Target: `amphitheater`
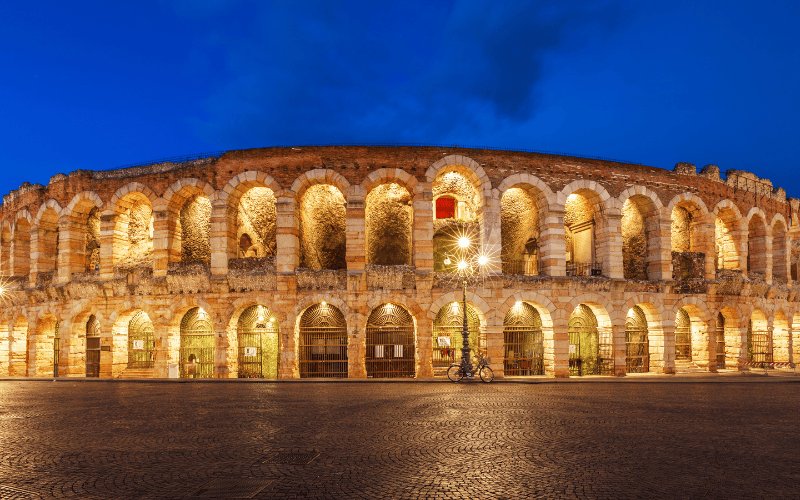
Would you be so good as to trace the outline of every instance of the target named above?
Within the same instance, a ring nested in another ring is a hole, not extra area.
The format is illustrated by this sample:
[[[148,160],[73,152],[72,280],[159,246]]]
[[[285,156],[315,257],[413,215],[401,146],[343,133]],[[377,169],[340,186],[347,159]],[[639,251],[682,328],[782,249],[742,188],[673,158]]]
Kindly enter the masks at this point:
[[[47,185],[26,183],[2,198],[0,244],[0,377],[228,378],[383,377],[436,377],[459,356],[464,295],[471,348],[490,356],[496,377],[624,376],[631,373],[731,372],[759,366],[791,366],[800,353],[800,294],[796,285],[800,237],[797,200],[750,172],[678,164],[671,170],[605,160],[540,153],[438,146],[302,146],[230,151],[105,171],[80,170],[52,176]],[[461,251],[488,254],[490,262],[462,282],[451,258]],[[454,244],[465,235],[472,241],[465,251]]]

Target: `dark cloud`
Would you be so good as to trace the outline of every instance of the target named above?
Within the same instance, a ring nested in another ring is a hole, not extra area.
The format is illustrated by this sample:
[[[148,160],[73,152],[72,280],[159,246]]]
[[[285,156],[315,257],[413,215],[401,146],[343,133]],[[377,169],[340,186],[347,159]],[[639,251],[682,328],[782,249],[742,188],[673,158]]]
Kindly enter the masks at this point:
[[[254,10],[248,24],[231,31],[223,24],[211,29],[206,39],[227,53],[227,83],[209,92],[204,113],[196,118],[196,126],[206,140],[230,147],[284,143],[368,141],[444,141],[454,137],[477,136],[485,126],[524,121],[536,112],[536,87],[543,77],[543,60],[547,55],[577,47],[597,36],[607,34],[624,19],[624,12],[616,3],[558,6],[527,2],[459,2],[432,5],[428,2],[411,2],[389,6],[366,3],[333,4],[329,2],[282,4],[270,7],[238,6]],[[190,16],[209,11],[224,19],[217,2],[208,2]]]

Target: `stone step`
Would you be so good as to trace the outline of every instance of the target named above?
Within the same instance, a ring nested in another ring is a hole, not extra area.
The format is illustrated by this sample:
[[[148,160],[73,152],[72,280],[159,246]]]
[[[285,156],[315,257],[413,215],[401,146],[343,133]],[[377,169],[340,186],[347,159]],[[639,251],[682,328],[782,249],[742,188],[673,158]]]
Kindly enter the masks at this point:
[[[684,360],[675,360],[675,373],[707,373],[708,371],[702,368],[697,365],[692,361]]]
[[[121,374],[120,378],[124,379],[147,378],[154,378],[154,368],[144,368],[134,369],[128,368]]]

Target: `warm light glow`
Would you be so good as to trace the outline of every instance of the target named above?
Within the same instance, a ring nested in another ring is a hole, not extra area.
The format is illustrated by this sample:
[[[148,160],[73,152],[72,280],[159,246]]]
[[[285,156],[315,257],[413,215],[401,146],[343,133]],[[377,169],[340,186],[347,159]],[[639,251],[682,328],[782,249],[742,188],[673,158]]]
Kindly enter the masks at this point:
[[[459,240],[459,246],[462,248],[466,248],[470,245],[470,241],[469,238],[465,237],[461,237]]]
[[[482,266],[487,264],[488,262],[488,257],[484,255],[480,255],[478,259],[478,263]]]
[[[451,263],[450,259],[448,258],[450,257],[446,257],[444,261],[445,266],[446,265],[450,265]]]
[[[458,263],[458,268],[459,270],[463,270],[467,268],[467,263],[463,260]]]
[[[322,306],[326,306],[326,302],[324,301],[322,301],[321,304]]]
[[[270,322],[274,322],[275,320],[274,316],[273,318],[272,316],[270,319]]]
[[[517,301],[515,304],[516,307],[520,307],[522,304],[522,302],[521,301]]]

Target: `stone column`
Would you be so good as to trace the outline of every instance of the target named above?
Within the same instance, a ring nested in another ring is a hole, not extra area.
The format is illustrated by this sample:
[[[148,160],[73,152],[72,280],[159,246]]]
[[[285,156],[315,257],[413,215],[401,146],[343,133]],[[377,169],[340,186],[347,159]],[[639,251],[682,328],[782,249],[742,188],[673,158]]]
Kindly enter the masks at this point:
[[[663,319],[663,366],[662,371],[666,374],[675,374],[675,317]]]
[[[278,378],[285,379],[299,378],[298,360],[297,351],[297,334],[295,328],[296,317],[292,315],[288,315],[286,319],[280,323],[280,355],[278,371]]]
[[[671,218],[659,212],[654,212],[645,216],[645,224],[647,232],[647,272],[649,280],[672,280],[672,274],[671,231]]]
[[[566,272],[564,218],[565,214],[563,204],[553,206],[551,205],[544,219],[544,223],[540,233],[540,250],[541,270],[542,274],[549,276],[565,276]]]
[[[227,200],[216,198],[211,202],[210,231],[209,239],[211,256],[210,267],[212,276],[227,276],[228,272],[229,247],[230,233]],[[235,238],[235,227],[234,229],[234,240]]]
[[[622,322],[612,323],[611,329],[612,329],[613,348],[615,368],[614,369],[614,375],[618,377],[623,377],[627,375],[627,358],[626,327],[624,317]]]
[[[153,243],[153,277],[160,277],[166,276],[173,251],[170,247],[170,237],[171,229],[174,233],[175,221],[171,219],[169,211],[166,208],[158,210],[154,209],[152,213],[154,234]],[[166,370],[164,375],[166,378]]]
[[[44,263],[45,259],[43,245],[43,241],[39,237],[40,232],[35,229],[31,229],[30,233],[29,254],[29,282],[30,286],[35,286],[39,274],[47,271]],[[20,255],[18,240],[15,239],[12,243],[12,251],[10,264],[12,275],[18,275]],[[57,258],[57,251],[55,255],[49,257],[55,262]]]
[[[351,194],[347,202],[346,215],[346,259],[348,271],[363,271],[365,267],[366,244],[365,225],[365,202],[363,196]]]
[[[763,241],[765,250],[765,254],[763,258],[765,259],[765,279],[768,284],[772,285],[773,267],[772,244],[772,240],[771,236],[764,236]]]
[[[416,378],[433,378],[432,355],[432,324],[425,314],[418,318],[416,332],[416,347],[415,351]]]
[[[276,265],[278,273],[294,273],[295,269],[299,264],[300,245],[299,238],[299,219],[295,211],[295,203],[293,198],[282,196],[277,198],[276,207],[277,212],[276,229]]]
[[[500,194],[499,190],[493,189],[490,196],[484,196],[483,223],[482,242],[483,250],[487,255],[494,256],[499,262],[502,248],[501,233],[501,207]],[[497,268],[499,270],[500,266],[498,261]]]
[[[602,215],[602,227],[599,228],[595,243],[595,254],[598,256],[596,260],[602,263],[603,269],[603,275],[613,279],[624,279],[624,273],[622,249],[621,220],[622,216],[619,209],[615,208],[607,208]]]
[[[413,252],[412,262],[415,267],[417,272],[429,272],[433,271],[433,215],[432,192],[430,183],[420,183],[415,191],[412,205],[413,209],[413,227],[412,244]]]
[[[118,258],[122,256],[115,255],[114,251],[119,248],[125,243],[127,234],[116,234],[115,229],[115,221],[116,217],[114,213],[106,214],[101,215],[100,232],[100,278],[104,280],[113,278],[113,270],[115,257]]]
[[[238,374],[238,353],[233,350],[228,331],[225,325],[215,325],[214,332],[215,341],[214,358],[214,378],[237,378]],[[234,330],[233,335],[236,334]]]
[[[692,250],[705,253],[705,265],[704,278],[707,280],[712,280],[716,278],[715,248],[715,226],[713,213],[710,213],[704,220],[692,221],[690,227],[690,231],[697,236],[697,248],[692,247]]]
[[[366,332],[357,328],[362,322],[358,314],[350,314],[347,322],[348,338],[348,346],[347,350],[348,360],[348,378],[367,378],[365,362]]]
[[[740,325],[738,329],[738,337],[731,339],[734,341],[729,350],[726,344],[726,351],[732,354],[736,364],[736,369],[740,371],[744,370],[744,363],[747,362],[747,330],[748,332],[747,318],[742,317],[740,321]]]
[[[86,225],[70,217],[59,222],[58,267],[58,283],[64,283],[69,282],[73,273],[81,273],[86,271],[86,257],[85,253],[86,239]]]
[[[487,356],[491,357],[491,364],[490,366],[494,373],[495,377],[500,379],[504,378],[504,353],[503,349],[504,345],[504,328],[502,324],[500,325],[485,326],[485,332],[487,344],[486,349]]]
[[[565,378],[569,377],[569,340],[568,325],[566,320],[554,320],[552,329],[553,333],[553,346],[552,350],[553,362],[549,363],[545,362],[546,375],[558,378]],[[547,350],[544,355],[547,356]]]

